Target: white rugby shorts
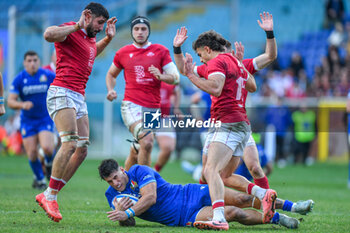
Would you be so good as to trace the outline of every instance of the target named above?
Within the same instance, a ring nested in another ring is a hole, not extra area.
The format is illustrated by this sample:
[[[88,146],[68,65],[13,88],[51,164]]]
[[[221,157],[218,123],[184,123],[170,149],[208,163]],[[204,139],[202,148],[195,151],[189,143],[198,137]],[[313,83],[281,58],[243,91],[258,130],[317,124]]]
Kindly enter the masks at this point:
[[[214,127],[210,129],[207,135],[204,147],[203,148],[203,154],[206,155],[208,154],[209,147],[212,142],[220,142],[228,146],[233,152],[232,156],[243,156],[244,149],[246,146],[248,141],[251,134],[250,124],[249,126],[246,122],[239,122],[235,123],[222,123],[220,127],[216,128]]]
[[[59,110],[67,108],[71,108],[75,109],[76,113],[76,118],[78,119],[88,114],[87,106],[85,101],[85,97],[81,94],[77,92],[70,90],[71,89],[55,86],[50,86],[47,93],[47,106],[48,112],[53,121],[56,115]]]

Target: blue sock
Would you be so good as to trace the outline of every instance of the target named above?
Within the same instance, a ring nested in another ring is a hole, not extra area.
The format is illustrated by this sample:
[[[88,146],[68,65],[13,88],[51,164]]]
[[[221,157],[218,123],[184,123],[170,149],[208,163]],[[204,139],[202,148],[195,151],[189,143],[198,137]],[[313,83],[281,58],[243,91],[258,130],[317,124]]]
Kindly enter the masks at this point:
[[[285,211],[291,211],[292,207],[294,203],[288,200],[285,200],[284,204],[282,209]]]
[[[44,174],[42,168],[42,166],[38,158],[37,160],[33,162],[29,160],[29,163],[32,170],[36,178],[36,180],[40,181],[41,180],[44,178]]]
[[[275,212],[275,213],[271,221],[272,224],[279,224],[279,221],[280,217],[278,212]]]
[[[44,156],[45,160],[45,164],[52,164],[52,162],[55,156],[56,152],[56,150],[54,150],[52,155],[50,156],[49,156],[45,154]]]

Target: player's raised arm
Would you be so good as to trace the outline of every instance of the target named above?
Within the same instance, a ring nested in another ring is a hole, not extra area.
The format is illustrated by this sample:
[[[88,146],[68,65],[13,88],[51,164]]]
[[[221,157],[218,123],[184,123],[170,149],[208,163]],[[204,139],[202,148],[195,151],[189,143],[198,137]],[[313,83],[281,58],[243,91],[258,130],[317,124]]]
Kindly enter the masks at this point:
[[[61,42],[65,40],[68,35],[81,29],[85,28],[85,26],[91,23],[92,19],[92,15],[90,10],[86,9],[82,12],[80,19],[76,24],[72,25],[55,26],[51,26],[46,29],[44,33],[44,37],[46,41],[51,42]]]
[[[107,20],[107,25],[105,31],[106,36],[102,39],[96,43],[97,50],[97,54],[96,56],[100,54],[111,41],[112,40],[116,33],[116,29],[115,25],[117,21],[116,17],[113,17]]]
[[[114,88],[116,85],[116,78],[122,70],[115,66],[114,63],[112,63],[107,73],[106,78],[107,95],[107,99],[110,101],[112,101],[117,98],[117,94]]]
[[[255,58],[256,63],[259,69],[262,69],[266,67],[274,61],[277,57],[277,46],[273,31],[273,19],[272,14],[269,14],[269,12],[263,12],[263,14],[260,13],[261,23],[259,20],[257,21],[259,25],[266,33],[267,38],[266,40],[266,44],[265,53],[262,54]]]
[[[187,31],[186,27],[181,27],[180,31],[178,28],[176,36],[174,38],[173,43],[174,53],[174,57],[177,68],[178,69],[180,73],[184,75],[184,70],[185,58],[181,50],[181,47],[188,37],[187,35]]]
[[[1,71],[0,74],[0,116],[4,115],[6,111],[5,112],[4,99],[4,92],[3,81]]]

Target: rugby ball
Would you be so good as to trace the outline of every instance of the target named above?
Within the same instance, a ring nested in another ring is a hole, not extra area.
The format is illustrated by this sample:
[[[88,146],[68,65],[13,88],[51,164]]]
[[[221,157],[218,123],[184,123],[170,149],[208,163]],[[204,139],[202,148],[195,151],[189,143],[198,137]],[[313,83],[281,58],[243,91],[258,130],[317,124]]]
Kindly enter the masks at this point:
[[[117,203],[121,201],[121,199],[125,197],[129,198],[132,202],[132,206],[133,204],[134,206],[139,199],[136,197],[132,195],[126,194],[118,194],[120,195],[116,195],[112,202],[115,207]]]

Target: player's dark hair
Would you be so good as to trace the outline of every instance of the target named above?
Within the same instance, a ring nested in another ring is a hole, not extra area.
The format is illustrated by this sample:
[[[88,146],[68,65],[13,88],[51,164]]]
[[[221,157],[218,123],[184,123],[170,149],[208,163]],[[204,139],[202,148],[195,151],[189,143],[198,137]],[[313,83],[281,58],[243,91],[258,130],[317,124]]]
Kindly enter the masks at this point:
[[[31,51],[27,51],[24,55],[24,60],[25,60],[27,56],[38,56],[38,55],[35,51],[29,50]]]
[[[222,35],[212,30],[201,33],[198,37],[197,40],[194,41],[192,45],[192,46],[195,51],[199,48],[206,46],[207,46],[214,51],[218,51],[221,52],[225,51],[224,45],[225,46],[226,45],[226,41],[222,36]]]
[[[94,2],[90,2],[85,8],[84,10],[88,9],[89,10],[90,10],[92,14],[96,16],[96,17],[103,16],[106,20],[109,19],[109,14],[107,10],[102,4]]]
[[[98,168],[100,177],[102,179],[109,177],[114,171],[118,171],[119,167],[119,166],[118,162],[113,159],[107,159],[102,161]]]

